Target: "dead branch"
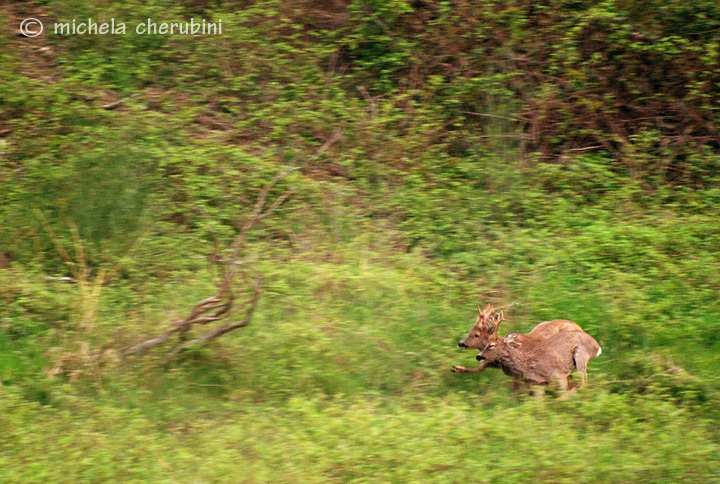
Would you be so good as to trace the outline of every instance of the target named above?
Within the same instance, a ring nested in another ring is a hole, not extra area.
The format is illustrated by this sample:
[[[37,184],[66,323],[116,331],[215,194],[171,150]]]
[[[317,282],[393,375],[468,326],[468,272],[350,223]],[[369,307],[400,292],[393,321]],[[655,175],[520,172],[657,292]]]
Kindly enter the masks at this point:
[[[460,111],[461,114],[466,114],[481,117],[493,118],[506,120],[516,122],[522,122],[527,120],[514,117],[505,116],[486,113],[481,113],[466,111]]]
[[[179,328],[175,327],[156,337],[147,340],[133,346],[127,349],[123,352],[123,356],[129,356],[143,351],[159,345],[167,341],[173,333],[179,331]]]
[[[203,345],[229,332],[249,325],[257,307],[263,290],[263,275],[252,268],[248,262],[240,257],[249,233],[255,225],[278,209],[294,192],[293,188],[286,190],[270,202],[269,197],[271,191],[289,174],[315,162],[326,150],[341,138],[341,133],[338,129],[333,135],[306,163],[288,168],[278,173],[262,188],[252,209],[229,248],[229,255],[225,258],[219,256],[219,249],[215,248],[214,262],[222,267],[222,275],[217,283],[217,293],[198,302],[193,306],[186,317],[171,322],[168,329],[159,335],[141,342],[126,349],[123,353],[124,358],[137,354],[166,343],[174,334],[178,334],[179,342],[163,359],[163,363],[169,362],[184,350],[192,346]],[[243,319],[216,327],[193,339],[187,338],[189,332],[195,328],[228,319],[238,311],[244,311]],[[235,281],[238,275],[242,277],[245,287],[245,292],[249,293],[249,298],[237,304],[236,286]]]
[[[252,283],[254,291],[250,299],[241,306],[246,308],[245,312],[245,316],[242,320],[224,325],[209,332],[200,337],[183,343],[174,348],[162,362],[166,363],[173,359],[177,354],[191,346],[195,345],[204,344],[217,338],[233,330],[247,326],[250,322],[258,304],[260,296],[263,291],[262,284],[262,277]]]
[[[46,276],[47,281],[48,280],[54,280],[59,281],[66,282],[70,284],[75,284],[78,282],[75,278],[67,276],[63,276],[59,277],[55,276]]]
[[[110,110],[114,109],[125,102],[129,100],[137,97],[140,96],[140,93],[135,93],[128,96],[126,97],[116,101],[106,104],[100,106],[101,109]]]

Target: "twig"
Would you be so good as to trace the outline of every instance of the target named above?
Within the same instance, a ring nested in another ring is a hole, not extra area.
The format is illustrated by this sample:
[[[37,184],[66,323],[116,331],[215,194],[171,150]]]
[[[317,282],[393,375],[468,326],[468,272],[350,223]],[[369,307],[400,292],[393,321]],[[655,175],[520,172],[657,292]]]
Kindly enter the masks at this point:
[[[372,97],[367,90],[364,85],[359,85],[355,87],[362,95],[368,104],[370,108],[370,113],[374,118],[378,118],[378,112],[376,98]]]
[[[126,357],[148,349],[163,343],[168,340],[171,335],[181,330],[178,326],[169,330],[154,338],[145,341],[135,345],[127,349],[123,352],[123,356]]]
[[[47,220],[43,213],[39,209],[35,209],[34,211],[47,231],[58,253],[72,272],[76,279],[80,279],[81,275],[79,273],[77,265],[70,256],[63,245],[60,242],[59,238],[52,227]]]
[[[501,119],[517,122],[520,122],[525,121],[521,119],[505,116],[491,114],[485,113],[480,113],[465,111],[460,111],[461,114],[466,114],[481,117],[485,117]]]
[[[606,146],[602,145],[593,145],[595,146],[591,146],[579,148],[573,148],[566,150],[569,151],[585,151],[594,149],[603,148]]]
[[[48,280],[53,280],[65,282],[72,284],[76,284],[77,280],[75,278],[67,276],[63,276],[59,277],[55,276],[46,276],[47,281]]]
[[[129,100],[137,97],[140,96],[140,93],[135,93],[131,95],[116,101],[103,105],[100,106],[101,109],[110,110],[111,110],[117,107],[123,103]]]
[[[476,137],[481,138],[509,138],[527,140],[532,140],[532,137],[525,135],[479,135]]]
[[[250,216],[243,225],[238,236],[231,246],[232,254],[229,261],[232,263],[237,259],[238,251],[245,241],[245,236],[254,225],[255,223],[264,218],[275,210],[293,193],[293,188],[282,194],[269,209],[265,210],[265,205],[267,197],[272,188],[289,174],[295,171],[300,170],[303,166],[312,164],[334,144],[343,137],[341,130],[337,129],[331,138],[318,149],[315,154],[302,165],[288,168],[277,174],[261,191]]]
[[[331,138],[319,148],[316,152],[306,163],[308,165],[312,164],[334,144],[342,138],[342,132],[340,129],[336,129]]]
[[[397,38],[394,34],[385,23],[381,20],[374,14],[370,13],[370,17],[391,39],[395,40]]]

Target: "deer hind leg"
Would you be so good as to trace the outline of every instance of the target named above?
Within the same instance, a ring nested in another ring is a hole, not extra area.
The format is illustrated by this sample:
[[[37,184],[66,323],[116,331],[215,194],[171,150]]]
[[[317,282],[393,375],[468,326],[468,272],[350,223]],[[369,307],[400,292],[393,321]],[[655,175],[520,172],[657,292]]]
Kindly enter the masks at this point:
[[[562,392],[564,392],[568,390],[568,384],[567,375],[557,375],[554,379],[556,383],[558,389]]]
[[[559,399],[563,399],[575,393],[578,387],[578,385],[573,384],[569,382],[569,375],[556,375],[555,379],[558,389],[560,393]]]
[[[574,362],[580,376],[580,381],[576,387],[587,385],[588,382],[587,377],[587,365],[591,358],[589,356],[586,351],[581,348],[576,348],[574,352]]]
[[[537,399],[539,400],[543,400],[544,398],[546,387],[544,386],[534,386],[532,392],[533,396]]]

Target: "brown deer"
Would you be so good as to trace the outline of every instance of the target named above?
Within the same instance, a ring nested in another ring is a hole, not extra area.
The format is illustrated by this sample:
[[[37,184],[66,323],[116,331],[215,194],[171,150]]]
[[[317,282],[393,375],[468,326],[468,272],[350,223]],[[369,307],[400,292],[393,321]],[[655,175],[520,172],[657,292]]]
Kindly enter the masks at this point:
[[[489,303],[483,311],[478,305],[478,316],[475,324],[467,336],[457,343],[461,348],[482,350],[496,337],[499,325],[505,319],[502,311],[496,312],[492,303]],[[569,331],[583,331],[579,325],[569,320],[553,320],[540,323],[528,334],[517,334],[517,342],[528,349],[560,332]],[[475,369],[470,369],[460,366],[453,366],[452,371],[458,373],[478,373],[484,370],[487,365],[482,365]]]
[[[568,378],[573,369],[577,368],[582,381],[572,391],[581,385],[587,383],[587,363],[601,354],[601,348],[595,339],[583,331],[563,331],[552,336],[547,339],[528,348],[518,341],[520,335],[516,333],[509,334],[504,338],[494,338],[476,358],[484,364],[480,367],[498,367],[517,380],[521,379],[531,385],[546,386],[555,382],[561,391],[568,391]],[[544,388],[535,390],[536,396],[542,396]]]

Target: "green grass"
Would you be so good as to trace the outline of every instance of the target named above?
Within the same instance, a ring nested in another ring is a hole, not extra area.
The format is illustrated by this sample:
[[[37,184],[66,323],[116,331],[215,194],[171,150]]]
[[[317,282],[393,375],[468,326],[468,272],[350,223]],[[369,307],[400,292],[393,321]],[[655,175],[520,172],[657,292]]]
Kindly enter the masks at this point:
[[[504,396],[497,403],[462,392],[441,398],[412,396],[395,398],[374,394],[334,397],[293,397],[281,405],[261,405],[234,394],[216,402],[212,411],[196,405],[192,394],[184,404],[170,397],[154,403],[177,409],[171,414],[147,416],[136,410],[80,400],[62,395],[56,403],[64,409],[25,403],[14,391],[5,390],[1,401],[3,482],[50,480],[54,482],[265,482],[520,482],[532,479],[556,482],[709,482],[718,478],[714,463],[719,447],[709,439],[711,422],[696,418],[662,400],[608,394],[600,390],[590,390],[569,401],[516,401]]]
[[[629,350],[612,344],[612,334],[603,339],[593,330],[604,327],[604,304],[585,297],[568,306],[564,315],[584,314],[584,326],[604,343],[604,354],[590,364],[590,386],[566,401],[551,396],[541,403],[524,394],[510,394],[508,377],[493,369],[479,375],[451,374],[451,364],[473,365],[474,353],[457,349],[456,340],[473,324],[474,308],[449,280],[443,289],[436,284],[442,275],[420,261],[418,254],[388,254],[335,247],[335,256],[352,261],[333,264],[292,259],[275,268],[268,262],[268,293],[252,325],[203,349],[189,352],[169,367],[156,366],[154,357],[135,359],[69,384],[40,374],[48,364],[27,338],[3,346],[3,375],[10,375],[1,388],[0,461],[4,470],[3,483],[48,480],[55,482],[268,482],[520,482],[528,480],[555,482],[617,482],[718,481],[715,460],[720,447],[716,425],[717,381],[713,375],[681,369],[661,348]],[[207,292],[203,284],[175,285],[170,307],[156,306],[131,320],[121,321],[124,310],[105,312],[98,327],[142,331],[157,328],[169,311],[178,311]],[[715,353],[696,350],[696,368],[708,370]],[[507,329],[532,327],[511,319]],[[559,279],[569,288],[574,279]]]

